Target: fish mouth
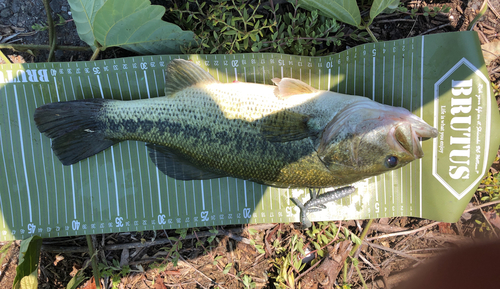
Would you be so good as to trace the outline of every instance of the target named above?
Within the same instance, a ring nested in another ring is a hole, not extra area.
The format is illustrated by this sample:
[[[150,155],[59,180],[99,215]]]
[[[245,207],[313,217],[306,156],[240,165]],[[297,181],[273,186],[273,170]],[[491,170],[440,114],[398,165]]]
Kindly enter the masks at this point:
[[[389,134],[392,139],[392,146],[397,149],[401,151],[405,152],[411,155],[416,159],[422,158],[424,154],[420,142],[422,140],[426,140],[432,138],[437,137],[438,133],[437,129],[430,126],[419,119],[418,118],[418,123],[413,122],[401,124],[392,128]]]

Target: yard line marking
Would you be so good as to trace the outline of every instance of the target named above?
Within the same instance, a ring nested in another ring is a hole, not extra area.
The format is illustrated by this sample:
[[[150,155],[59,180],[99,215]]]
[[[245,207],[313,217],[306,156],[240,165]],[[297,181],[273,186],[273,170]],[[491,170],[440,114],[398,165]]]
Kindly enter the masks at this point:
[[[151,210],[151,217],[154,217],[153,201],[151,181],[151,175],[149,165],[145,165],[147,166],[148,179],[150,196]],[[142,99],[141,91],[139,87],[139,81],[137,73],[137,71],[134,71],[135,76],[136,80],[137,87],[139,98]],[[147,158],[148,153],[147,148],[145,145],[146,156]],[[138,151],[138,157],[139,155],[139,149]],[[135,61],[134,58],[133,61]]]
[[[421,93],[420,102],[420,118],[423,119],[423,97],[424,99],[423,91],[424,93],[423,86],[423,78],[424,66],[423,62],[424,56],[424,44],[425,36],[422,36],[421,55],[420,62],[421,60],[421,73],[420,77],[421,77],[420,89]],[[422,188],[423,184],[422,164],[422,159],[423,158],[419,159],[419,178],[420,186],[419,184],[420,193],[419,191],[420,199],[420,207],[419,216],[422,217],[423,213],[423,192]]]
[[[33,138],[30,137],[31,148],[33,167],[33,171],[35,179],[35,183],[37,195],[38,203],[37,201],[38,207],[38,219],[41,224],[41,211],[40,202],[41,204],[40,197],[38,179],[36,172],[35,155],[34,151]],[[28,96],[26,92],[25,85],[23,85],[24,97],[26,105],[26,110],[28,115],[30,115],[30,113],[28,103]],[[29,135],[32,136],[32,127],[33,123],[30,121],[28,122],[29,130]],[[32,89],[32,95],[34,99],[35,97],[34,86],[33,84],[31,85]]]
[[[87,161],[88,169],[88,173],[89,179],[88,177],[89,186],[89,190],[91,197],[90,196],[91,215],[91,221],[94,222],[94,209],[92,199],[93,201],[93,197],[92,180],[90,166],[90,160]],[[83,90],[83,86],[81,81],[81,77],[80,76],[78,77],[82,94],[83,95],[81,96],[85,98],[85,94]],[[83,197],[83,193],[82,191],[82,195]]]
[[[205,211],[205,202],[204,189],[204,185],[203,180],[200,180],[201,187],[202,201],[202,210]],[[196,200],[195,198],[194,200]]]
[[[129,218],[128,211],[127,191],[127,187],[125,184],[126,179],[125,174],[125,168],[124,170],[125,165],[123,159],[123,153],[122,149],[123,143],[119,143],[118,146],[120,158],[122,175],[124,184],[123,189],[124,198],[125,204],[125,214],[127,219]],[[112,151],[113,161],[115,173],[115,189],[118,195],[116,172],[114,157],[113,147],[112,146]],[[111,88],[112,86],[110,82],[109,74],[106,74],[107,78],[109,89],[110,87],[110,92],[112,99],[116,99]],[[123,96],[121,92],[121,88],[119,84],[120,97],[122,101],[123,100]],[[134,197],[134,201],[135,203],[135,199]],[[118,79],[118,74],[117,77]]]
[[[159,209],[159,213],[162,214],[162,201],[161,194],[160,179],[159,170],[157,166],[156,168],[156,176],[158,192],[158,199]],[[151,95],[150,93],[148,77],[145,69],[144,72],[143,70],[146,87],[146,88],[148,99],[151,99]],[[168,184],[167,182],[167,186],[168,188]]]
[[[222,212],[222,195],[223,194],[219,193],[219,204],[220,208],[219,206],[219,211]],[[218,182],[219,188],[221,188],[220,183],[221,185],[220,178],[218,178]]]
[[[375,101],[375,96],[376,92],[375,88],[376,78],[376,58],[374,55],[373,59],[372,76],[373,74],[372,83],[372,100]]]
[[[12,227],[15,227],[15,220],[13,214],[13,208],[11,196],[11,192],[9,182],[6,182],[7,184],[8,193],[10,206]],[[2,139],[3,139],[2,136],[1,129],[0,132],[0,148],[4,157],[3,159],[4,169],[5,174],[7,179],[8,179],[8,172],[5,159],[5,154]],[[3,218],[3,224],[5,228],[5,218]],[[3,207],[2,208],[2,212],[4,212]]]
[[[227,180],[227,184],[228,198],[228,208],[229,210],[227,211],[231,211],[231,206],[230,193],[229,178],[228,176],[226,179]]]
[[[240,210],[239,205],[239,195],[238,184],[237,179],[234,179],[235,183],[235,185],[236,193],[235,191],[236,199],[237,211],[239,211]]]
[[[247,200],[247,185],[246,180],[242,181],[244,182],[244,196],[245,196],[244,200],[245,206],[243,207],[248,207]]]
[[[192,202],[194,206],[194,213],[197,214],[197,210],[196,201],[197,200],[195,192],[196,192],[195,187],[195,181],[191,182],[193,183],[193,188],[192,192],[193,196]],[[203,191],[203,188],[202,189]]]
[[[102,202],[100,177],[99,166],[97,157],[94,157],[96,166],[94,172],[96,173],[97,177],[98,192],[99,198],[99,207],[100,217],[101,221],[103,219],[102,214],[103,209],[102,208]],[[95,98],[92,87],[92,83],[90,79],[90,76],[87,76],[89,84],[89,86],[92,98]],[[108,194],[108,199],[109,197],[109,192]],[[106,174],[106,178],[107,180],[107,176]],[[106,184],[107,186],[107,181]]]
[[[56,174],[54,173],[54,190],[55,196],[56,208],[59,208],[58,203],[58,194],[57,185]],[[55,172],[55,168],[54,155],[52,152],[51,155],[53,171],[54,172]],[[55,210],[56,212],[56,223],[59,223],[59,210]],[[50,87],[50,85],[48,85],[49,97],[52,101],[52,95]],[[53,140],[49,139],[50,146],[52,145],[52,141]],[[56,83],[56,80],[54,76],[54,83]]]
[[[108,183],[108,170],[107,165],[106,150],[103,151],[104,161],[105,159],[104,165],[106,180],[106,184],[108,200],[108,206],[109,218],[111,221],[111,212],[110,189]],[[99,75],[95,75],[98,82],[99,89],[101,94],[101,98],[105,99],[104,98],[104,95]],[[117,184],[116,183],[116,173],[114,169],[113,171],[114,175],[115,191],[116,199],[118,199],[118,195],[116,189]],[[119,217],[120,213],[119,203],[118,202],[116,204],[117,214]],[[115,167],[114,160],[113,152],[113,148],[111,148],[112,158],[113,164],[113,168]],[[89,80],[90,82],[90,77]]]
[[[26,167],[26,163],[24,149],[23,135],[21,125],[20,112],[18,98],[17,89],[17,85],[13,85],[14,94],[16,103],[17,115],[19,128],[21,147],[21,151],[23,166],[24,173],[26,186],[26,191],[28,199],[29,219],[31,224],[33,222],[32,219],[32,215],[31,198],[30,194],[31,194],[29,185],[27,172]]]
[[[46,194],[47,208],[50,208],[49,203],[49,196],[48,191],[49,193],[48,184],[48,180],[46,172],[46,171],[44,168],[44,177],[46,190]],[[40,137],[40,142],[41,152],[43,153],[44,150],[43,147],[42,133],[39,133]],[[48,209],[47,211],[48,225],[50,225],[50,210]],[[42,158],[42,167],[45,168],[45,157],[42,154],[41,160]],[[42,86],[43,85],[39,84],[40,88],[40,91],[42,99],[44,99],[43,93]],[[35,104],[35,107],[39,107],[38,106],[35,96],[34,100]],[[1,140],[1,136],[0,138]]]
[[[60,164],[62,168],[62,178],[63,182],[64,202],[65,216],[66,224],[68,221],[68,214],[67,207],[68,209],[67,202],[67,195],[65,177],[65,170],[63,165],[61,164]],[[64,78],[61,78],[61,80],[63,87],[64,92],[65,100],[68,101]],[[56,92],[59,100],[59,92],[57,89]],[[73,180],[72,176],[71,179],[72,180]]]

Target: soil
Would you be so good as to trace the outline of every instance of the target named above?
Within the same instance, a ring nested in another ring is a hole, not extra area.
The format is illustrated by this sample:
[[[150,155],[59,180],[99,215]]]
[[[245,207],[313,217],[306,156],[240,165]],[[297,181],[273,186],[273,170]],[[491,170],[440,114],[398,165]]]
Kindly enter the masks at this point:
[[[300,230],[293,224],[281,225],[272,224],[255,226],[226,226],[218,229],[221,234],[210,243],[204,235],[209,228],[200,228],[198,239],[203,246],[199,245],[197,238],[183,239],[178,266],[174,268],[171,261],[174,256],[164,249],[167,244],[159,244],[158,240],[177,235],[174,231],[154,231],[96,235],[100,262],[113,266],[113,260],[119,262],[120,266],[129,265],[133,272],[114,271],[117,288],[165,288],[169,287],[192,288],[244,288],[243,282],[237,280],[244,275],[250,275],[258,288],[275,288],[274,281],[268,276],[276,276],[278,272],[273,263],[285,255],[272,246],[274,239],[286,245],[294,235],[304,238],[305,231]],[[450,248],[465,245],[477,238],[489,238],[499,233],[494,221],[488,226],[479,226],[476,221],[486,224],[485,216],[496,216],[494,209],[483,208],[464,213],[459,222],[452,224],[439,223],[413,218],[376,219],[367,237],[371,238],[383,234],[403,230],[417,229],[432,224],[427,230],[404,235],[375,240],[371,242],[382,247],[363,246],[359,254],[361,273],[370,288],[388,288],[408,278],[407,272],[417,264]],[[452,10],[447,14],[441,13],[435,17],[419,15],[415,21],[407,14],[391,14],[378,16],[371,27],[378,40],[394,40],[420,35],[465,30],[478,12],[484,0],[423,0],[419,1],[403,1],[407,8],[417,8],[420,14],[424,6],[435,7],[449,6]],[[85,237],[44,239],[39,268],[39,288],[64,288],[78,269],[84,268],[85,277],[92,277]],[[46,13],[42,0],[0,0],[0,43],[31,44],[48,44],[48,30],[36,31],[32,25],[46,26]],[[348,247],[339,245],[327,247],[329,255],[322,262],[330,265],[311,268],[301,278],[301,288],[332,288],[338,273],[332,272],[336,264],[342,264]],[[78,37],[67,0],[53,0],[49,3],[56,21],[61,16],[66,22],[56,27],[58,45],[88,46]],[[491,7],[473,29],[478,32],[482,44],[500,41],[500,0],[490,0]],[[19,251],[19,242],[2,244],[10,247],[2,255],[0,271],[0,288],[10,288],[14,279]],[[34,50],[29,53],[1,49],[14,62],[43,62],[47,60],[48,50]],[[55,61],[88,61],[92,52],[77,52],[56,50]],[[498,56],[489,63],[488,69],[497,97],[500,93],[500,60]],[[99,55],[100,59],[130,56],[134,54],[118,48],[112,48]],[[363,221],[337,223],[359,236]],[[359,287],[361,281],[351,269],[345,281]],[[263,247],[265,253],[259,253],[253,245],[245,244],[250,240]],[[470,206],[476,206],[483,195],[478,191]],[[346,40],[343,48],[360,44],[352,40]],[[95,288],[90,280],[84,283],[78,288]],[[489,171],[496,173],[500,170],[500,166],[497,161]],[[233,263],[227,275],[222,272],[227,263]],[[113,278],[103,277],[103,284],[110,286]],[[250,235],[247,228],[257,229],[257,234]],[[54,248],[65,247],[66,251],[54,252]],[[344,31],[348,33],[353,30],[346,26]],[[217,262],[213,263],[216,256],[222,256]],[[154,1],[156,5],[166,1]],[[485,276],[472,276],[477,279]]]

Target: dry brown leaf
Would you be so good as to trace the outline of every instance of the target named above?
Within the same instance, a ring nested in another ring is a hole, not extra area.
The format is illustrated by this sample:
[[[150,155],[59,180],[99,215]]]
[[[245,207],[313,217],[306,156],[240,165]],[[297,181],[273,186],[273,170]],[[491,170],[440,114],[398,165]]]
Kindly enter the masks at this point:
[[[163,277],[161,276],[157,276],[155,280],[155,289],[166,289],[168,288],[164,285],[163,281]]]
[[[493,211],[485,213],[485,215],[488,219],[491,224],[500,229],[500,216],[497,215],[495,211]]]
[[[82,267],[76,264],[74,264],[72,268],[73,268],[72,272],[70,272],[70,276],[73,277],[76,275],[81,268]]]
[[[491,42],[481,45],[481,46],[486,65],[488,65],[497,58],[500,57],[500,41],[495,41]]]
[[[453,232],[453,230],[451,228],[451,224],[449,223],[442,222],[438,224],[439,230],[440,233],[445,234],[452,234]]]
[[[57,265],[60,261],[64,260],[64,257],[61,255],[56,255],[55,259],[54,263],[53,261],[54,266],[58,266]]]
[[[182,273],[178,270],[167,270],[163,272],[164,274],[171,275],[179,275]]]
[[[88,281],[86,283],[81,289],[96,289],[96,285],[94,277],[93,277]]]

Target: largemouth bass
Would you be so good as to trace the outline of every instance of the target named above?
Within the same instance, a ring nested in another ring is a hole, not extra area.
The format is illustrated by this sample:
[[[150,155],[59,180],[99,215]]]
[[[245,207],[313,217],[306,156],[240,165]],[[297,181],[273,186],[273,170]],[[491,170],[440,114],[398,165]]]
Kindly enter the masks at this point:
[[[299,80],[289,78],[273,79],[275,86],[240,82],[222,84],[200,67],[189,61],[178,59],[172,61],[166,69],[165,96],[151,99],[124,101],[105,99],[90,99],[46,104],[36,109],[34,119],[40,132],[51,138],[53,151],[64,165],[71,165],[100,152],[121,141],[134,140],[146,142],[151,160],[165,174],[178,180],[202,180],[229,176],[277,187],[303,187],[316,188],[342,186],[401,167],[423,156],[420,140],[437,136],[437,130],[404,108],[384,105],[363,97],[318,90]]]

